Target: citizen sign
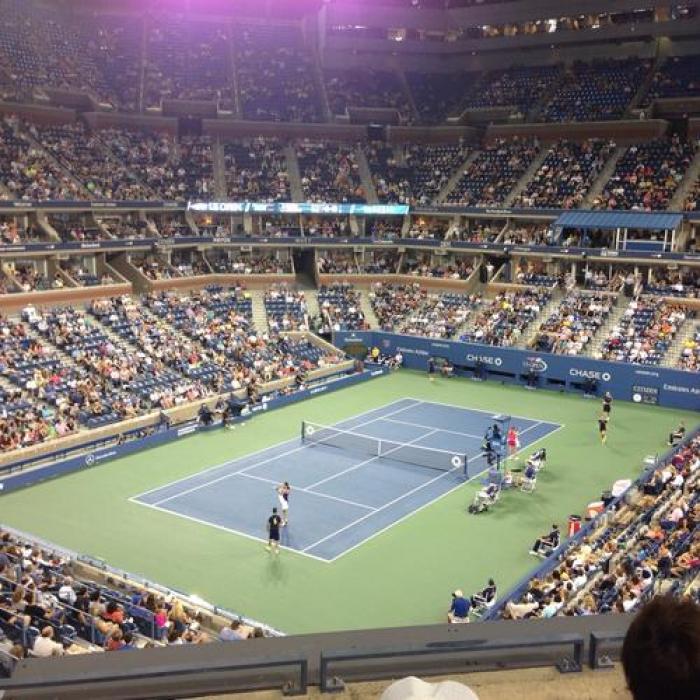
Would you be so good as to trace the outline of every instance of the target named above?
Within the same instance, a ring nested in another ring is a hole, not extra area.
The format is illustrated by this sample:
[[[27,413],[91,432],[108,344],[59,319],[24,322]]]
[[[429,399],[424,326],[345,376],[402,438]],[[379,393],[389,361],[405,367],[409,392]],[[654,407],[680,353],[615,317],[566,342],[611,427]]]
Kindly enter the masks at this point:
[[[571,368],[569,371],[570,376],[579,378],[596,380],[606,382],[611,381],[611,374],[607,372],[603,372],[592,370],[586,370]]]
[[[466,359],[468,361],[475,362],[479,362],[483,364],[491,365],[496,366],[501,366],[503,362],[502,358],[493,356],[481,355],[467,354]]]

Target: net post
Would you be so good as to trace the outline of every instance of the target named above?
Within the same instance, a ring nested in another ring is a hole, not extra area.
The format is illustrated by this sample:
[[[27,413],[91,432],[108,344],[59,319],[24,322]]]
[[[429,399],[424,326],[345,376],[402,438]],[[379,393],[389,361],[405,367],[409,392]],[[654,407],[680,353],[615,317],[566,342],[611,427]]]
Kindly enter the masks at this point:
[[[463,459],[463,476],[465,481],[469,479],[468,470],[468,462],[469,462],[468,458],[466,454],[464,454]]]
[[[302,445],[305,441],[305,437],[306,431],[305,429],[306,423],[303,419],[301,422],[301,439]]]

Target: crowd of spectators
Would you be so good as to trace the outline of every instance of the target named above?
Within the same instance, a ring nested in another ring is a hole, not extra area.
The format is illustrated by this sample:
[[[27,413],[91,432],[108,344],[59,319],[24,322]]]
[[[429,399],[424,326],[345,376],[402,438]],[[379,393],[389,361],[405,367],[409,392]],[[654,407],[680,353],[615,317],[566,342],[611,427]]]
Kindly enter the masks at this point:
[[[647,105],[657,99],[678,98],[678,97],[689,98],[700,96],[700,56],[695,55],[668,57],[655,72],[643,104]]]
[[[331,112],[336,115],[346,114],[347,110],[354,107],[391,108],[396,109],[405,121],[410,121],[412,117],[410,102],[396,73],[387,70],[365,67],[350,68],[325,71],[326,91]]]
[[[369,328],[362,310],[360,292],[354,288],[352,284],[345,282],[337,282],[321,286],[318,291],[318,301],[321,318],[321,332],[329,333],[333,331],[356,330],[365,330]]]
[[[342,250],[323,250],[318,252],[317,262],[319,274],[360,274],[360,267],[354,253]]]
[[[35,88],[49,87],[87,92],[116,102],[115,96],[100,68],[97,59],[99,54],[94,39],[95,26],[68,21],[61,10],[50,5],[20,0],[9,0],[3,4],[3,21],[0,28],[1,67],[11,79],[13,96],[28,99]]]
[[[475,261],[473,257],[457,256],[451,259],[446,259],[442,257],[434,257],[429,253],[406,253],[403,261],[401,272],[410,274],[420,277],[428,277],[457,280],[467,280],[475,270]]]
[[[401,236],[403,221],[400,217],[389,217],[391,218],[373,217],[365,217],[365,231],[366,235],[374,240],[395,240]]]
[[[238,274],[291,274],[292,266],[290,258],[284,259],[271,254],[255,253],[249,255],[241,253],[237,255],[227,251],[216,251],[209,254],[208,258],[212,269],[215,273]]]
[[[29,657],[40,658],[101,652],[124,651],[174,645],[194,645],[218,641],[232,641],[265,636],[263,629],[249,625],[238,618],[213,617],[174,594],[154,589],[132,580],[126,586],[119,581],[94,578],[86,567],[77,567],[70,557],[24,537],[6,531],[0,533],[0,629],[3,633],[2,650],[17,662]]]
[[[516,284],[526,285],[539,287],[554,288],[564,284],[565,276],[559,269],[548,270],[546,264],[538,260],[530,260],[523,258],[517,264],[512,274],[513,280]]]
[[[285,335],[254,328],[252,321],[252,302],[250,296],[241,285],[226,291],[217,287],[201,290],[185,298],[172,293],[163,293],[146,299],[150,310],[180,332],[197,342],[216,369],[212,370],[209,365],[197,368],[194,375],[211,384],[218,390],[245,391],[251,402],[261,401],[264,383],[277,379],[294,378],[299,372],[336,365],[343,359],[341,354],[322,350],[308,340],[291,341]],[[274,295],[270,296],[270,305],[265,304],[275,325],[280,325],[275,319],[286,315],[286,288],[275,287]]]
[[[468,86],[460,106],[464,109],[511,108],[511,114],[526,117],[530,110],[550,87],[560,72],[560,66],[537,66],[517,67],[464,76],[464,84]]]
[[[464,76],[460,74],[456,75],[452,73],[434,73],[408,72],[406,76],[416,107],[419,119],[423,124],[439,124],[456,111],[462,100],[464,89]]]
[[[0,122],[0,180],[14,199],[27,200],[80,200],[89,198],[88,192],[64,172],[40,145],[28,137],[22,130],[25,125],[19,118],[11,115],[5,115]]]
[[[607,294],[572,291],[562,301],[559,307],[539,327],[533,346],[540,351],[566,355],[580,355],[607,319],[614,303],[614,298]]]
[[[213,160],[211,139],[207,136],[181,136],[179,141],[166,132],[134,131],[122,129],[107,129],[99,132],[98,136],[122,163],[128,164],[129,168],[137,178],[160,198],[165,200],[198,199],[209,199],[213,194]]]
[[[354,147],[326,141],[312,141],[307,139],[297,144],[296,150],[300,173],[302,190],[305,201],[326,203],[347,202],[364,202],[365,198],[361,185],[358,165]]]
[[[372,285],[368,296],[373,310],[378,320],[381,329],[387,331],[394,331],[400,328],[404,322],[405,318],[419,312],[427,298],[427,290],[418,283],[402,284],[377,282]]]
[[[589,189],[601,171],[615,148],[614,142],[594,139],[590,139],[578,144],[567,140],[560,140],[550,147],[542,164],[522,192],[516,199],[513,206],[543,208],[556,208],[573,209],[581,206]]]
[[[514,223],[505,230],[502,241],[504,244],[540,246],[548,245],[551,241],[551,227],[549,223],[532,223],[528,224],[518,223]]]
[[[84,260],[77,258],[69,258],[60,262],[60,268],[71,279],[81,286],[93,286],[111,284],[115,281],[109,273],[104,272],[101,276],[90,272]]]
[[[25,217],[5,216],[0,216],[0,245],[13,245],[31,242],[37,242],[42,240],[42,233],[34,223],[29,221]]]
[[[140,255],[131,257],[131,264],[141,271],[146,277],[153,281],[170,279],[181,276],[178,272],[167,260],[155,255]]]
[[[14,293],[25,293],[35,291],[43,291],[51,288],[51,280],[45,275],[38,270],[32,262],[11,261],[7,263],[4,270],[5,282],[5,292]]]
[[[305,47],[300,27],[291,25],[272,25],[265,23],[257,25],[236,26],[234,41],[236,68],[242,115],[246,119],[269,121],[302,122],[316,122],[322,119],[323,113],[319,91],[315,81],[311,52]]]
[[[224,164],[227,196],[242,201],[248,200],[262,202],[290,201],[290,189],[286,161],[281,144],[278,139],[261,137],[247,141],[229,141],[224,144]]]
[[[700,179],[698,179],[690,189],[686,196],[684,204],[684,210],[693,212],[700,210]]]
[[[590,290],[618,292],[622,290],[626,282],[632,284],[633,289],[636,289],[639,281],[628,268],[605,265],[597,265],[588,263],[583,272],[583,282],[585,289]]]
[[[341,238],[350,237],[352,234],[348,218],[326,216],[310,217],[302,219],[305,235],[309,237],[336,238]]]
[[[644,291],[647,293],[664,296],[695,299],[700,298],[700,272],[692,268],[685,268],[674,270],[659,268],[652,268],[651,274],[654,276],[644,285]]]
[[[206,259],[201,252],[197,251],[173,250],[171,260],[171,265],[179,276],[189,277],[199,275],[211,274],[211,269]]]
[[[657,594],[684,594],[691,591],[693,580],[697,577],[700,546],[697,537],[697,529],[700,522],[700,500],[698,486],[700,475],[700,442],[697,438],[675,452],[669,462],[645,475],[640,486],[633,488],[631,493],[584,537],[574,539],[558,551],[547,572],[531,580],[517,599],[508,601],[503,608],[503,617],[510,619],[536,618],[634,612],[651,596]]]
[[[29,328],[21,322],[0,315],[0,374],[11,383],[11,388],[0,386],[0,450],[4,452],[30,446],[53,438],[70,434],[78,429],[77,415],[67,401],[62,376],[66,374],[66,368],[61,368],[61,359],[56,349],[31,336]]]
[[[292,288],[286,284],[275,284],[266,290],[264,300],[269,327],[272,332],[299,331],[310,330],[308,307],[304,292]]]
[[[382,274],[394,274],[398,271],[400,256],[395,252],[370,250],[366,250],[360,264],[360,271],[364,273],[381,275]]]
[[[144,200],[153,199],[155,195],[139,181],[129,165],[122,162],[105,145],[97,133],[90,134],[80,121],[70,124],[47,126],[27,126],[30,135],[73,175],[80,181],[92,199]]]
[[[667,208],[693,157],[695,145],[684,140],[677,135],[630,146],[618,162],[614,173],[592,205],[594,209],[662,210]]]
[[[484,147],[464,172],[462,176],[447,198],[448,202],[468,206],[489,206],[502,204],[510,192],[527,169],[537,153],[538,145],[535,140],[516,138],[510,139],[497,139]]]
[[[218,100],[224,108],[233,106],[232,91],[230,49],[230,38],[225,27],[218,21],[198,21],[191,16],[186,17],[169,12],[146,18],[146,35],[143,95],[145,108],[160,107],[165,99]]]
[[[412,217],[409,229],[405,238],[420,240],[444,240],[450,227],[450,220],[445,218],[436,218]]]
[[[608,337],[603,343],[600,354],[600,359],[649,365],[656,365],[660,364],[678,330],[686,320],[686,310],[682,305],[666,303],[661,297],[645,296],[633,299],[617,325],[613,327]]]
[[[454,337],[461,327],[466,322],[473,310],[479,306],[481,302],[480,294],[469,295],[454,293],[443,292],[438,294],[428,294],[423,304],[409,312],[402,323],[396,330],[401,333],[437,339],[446,339]]]
[[[453,172],[466,160],[470,148],[463,140],[457,143],[449,143],[429,145],[425,144],[411,144],[404,147],[403,152],[403,158],[405,162],[408,197],[404,202],[414,205],[427,205],[432,204],[439,193],[449,180]]]
[[[468,342],[477,342],[495,346],[510,347],[516,345],[523,332],[539,315],[543,308],[551,298],[551,290],[543,289],[528,289],[520,291],[508,291],[499,293],[490,303],[485,303],[470,321],[464,333],[460,336],[460,340]]]
[[[651,69],[651,61],[636,58],[624,59],[597,59],[590,63],[576,62],[565,71],[564,77],[544,109],[543,117],[545,121],[565,122],[576,121],[596,121],[616,119],[621,117]]]
[[[459,242],[480,243],[493,243],[498,239],[504,226],[503,222],[495,221],[486,221],[479,219],[468,219],[459,223],[457,227],[453,230],[452,239]]]

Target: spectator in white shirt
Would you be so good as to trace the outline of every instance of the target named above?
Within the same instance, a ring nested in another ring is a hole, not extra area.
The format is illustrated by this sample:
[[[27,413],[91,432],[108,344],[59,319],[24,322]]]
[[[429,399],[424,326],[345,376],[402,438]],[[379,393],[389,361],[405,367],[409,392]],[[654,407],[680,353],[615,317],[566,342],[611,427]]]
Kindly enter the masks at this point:
[[[59,600],[71,606],[74,606],[77,598],[77,594],[72,587],[72,581],[71,577],[65,577],[62,586],[59,588],[58,595]]]
[[[53,630],[49,625],[43,628],[40,636],[36,640],[32,652],[34,656],[41,657],[47,657],[60,655],[64,655],[64,647],[59,643],[53,641]]]

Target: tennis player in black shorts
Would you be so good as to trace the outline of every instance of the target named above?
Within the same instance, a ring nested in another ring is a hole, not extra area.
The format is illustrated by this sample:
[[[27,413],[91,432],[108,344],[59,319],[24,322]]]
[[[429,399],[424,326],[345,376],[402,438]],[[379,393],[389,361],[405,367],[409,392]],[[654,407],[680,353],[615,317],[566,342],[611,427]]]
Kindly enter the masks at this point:
[[[601,415],[598,420],[598,424],[601,441],[601,444],[605,445],[607,440],[607,425],[609,418],[608,414],[604,412]]]
[[[268,519],[267,525],[268,529],[268,543],[265,549],[269,552],[271,551],[279,555],[280,548],[279,544],[280,536],[280,528],[282,525],[282,518],[278,515],[276,507],[272,509],[272,514]]]

